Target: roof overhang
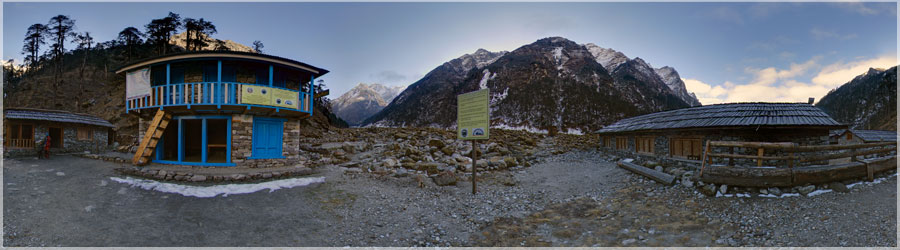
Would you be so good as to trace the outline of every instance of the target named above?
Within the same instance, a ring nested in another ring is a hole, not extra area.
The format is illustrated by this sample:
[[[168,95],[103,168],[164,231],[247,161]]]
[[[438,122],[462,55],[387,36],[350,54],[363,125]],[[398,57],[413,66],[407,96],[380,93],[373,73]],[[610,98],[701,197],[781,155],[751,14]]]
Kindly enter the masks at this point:
[[[125,65],[115,70],[117,74],[148,66],[171,61],[208,58],[227,58],[247,60],[254,60],[279,64],[290,67],[309,72],[317,77],[327,73],[329,71],[296,61],[280,57],[262,54],[242,52],[203,51],[205,52],[188,52],[171,54],[155,57]]]

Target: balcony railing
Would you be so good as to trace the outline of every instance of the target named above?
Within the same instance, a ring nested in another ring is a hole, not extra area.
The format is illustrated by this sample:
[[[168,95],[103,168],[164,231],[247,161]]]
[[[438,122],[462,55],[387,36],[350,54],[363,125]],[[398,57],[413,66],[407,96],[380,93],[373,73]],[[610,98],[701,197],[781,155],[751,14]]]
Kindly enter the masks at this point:
[[[34,148],[36,142],[32,139],[8,139],[6,140],[5,141],[5,146],[9,148]]]
[[[216,105],[220,107],[224,105],[263,107],[286,110],[291,110],[308,113],[312,114],[312,98],[308,92],[302,92],[295,90],[258,84],[238,83],[201,82],[199,83],[183,83],[155,86],[151,87],[150,92],[146,96],[135,98],[126,99],[126,112],[133,110],[151,108],[163,108],[173,106],[187,106],[189,109],[191,105]],[[253,103],[242,103],[242,93],[241,91],[244,86],[256,86],[284,90],[296,93],[299,102],[296,108],[292,108]]]

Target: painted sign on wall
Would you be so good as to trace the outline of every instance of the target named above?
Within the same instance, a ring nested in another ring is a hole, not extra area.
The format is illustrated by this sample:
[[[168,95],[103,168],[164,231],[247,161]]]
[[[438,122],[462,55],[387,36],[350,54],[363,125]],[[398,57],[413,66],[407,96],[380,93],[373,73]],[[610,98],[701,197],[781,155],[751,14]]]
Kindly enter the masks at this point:
[[[271,105],[272,88],[260,86],[250,85],[242,85],[241,95],[241,103],[246,104]]]
[[[489,110],[488,106],[489,88],[462,94],[457,96],[458,104],[457,122],[458,132],[458,139],[467,140],[478,140],[489,139]]]
[[[272,88],[271,90],[272,94],[271,101],[272,101],[271,105],[273,106],[290,108],[297,109],[299,108],[299,97],[297,92],[287,90]]]

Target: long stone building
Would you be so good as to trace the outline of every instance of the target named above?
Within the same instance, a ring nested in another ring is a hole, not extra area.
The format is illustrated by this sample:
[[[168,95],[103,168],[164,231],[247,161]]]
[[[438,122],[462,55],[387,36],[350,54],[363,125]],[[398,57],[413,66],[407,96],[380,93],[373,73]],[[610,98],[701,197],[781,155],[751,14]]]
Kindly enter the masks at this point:
[[[840,124],[818,108],[808,103],[729,103],[703,106],[660,112],[624,119],[594,132],[601,137],[601,147],[634,158],[650,158],[661,160],[699,164],[707,141],[783,142],[791,142],[800,145],[829,145],[829,130],[846,129],[846,125]]]

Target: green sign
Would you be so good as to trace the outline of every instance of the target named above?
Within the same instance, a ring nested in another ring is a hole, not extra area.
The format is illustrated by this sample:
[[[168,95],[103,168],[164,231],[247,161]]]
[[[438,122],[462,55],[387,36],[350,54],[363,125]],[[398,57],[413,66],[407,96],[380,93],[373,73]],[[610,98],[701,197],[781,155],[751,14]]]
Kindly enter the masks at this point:
[[[458,132],[458,139],[467,140],[483,140],[489,138],[489,126],[490,122],[489,113],[489,89],[483,89],[463,94],[457,96],[458,104],[457,122]]]
[[[243,85],[242,88],[241,103],[246,104],[271,105],[271,88],[267,87],[258,86],[252,85]]]

